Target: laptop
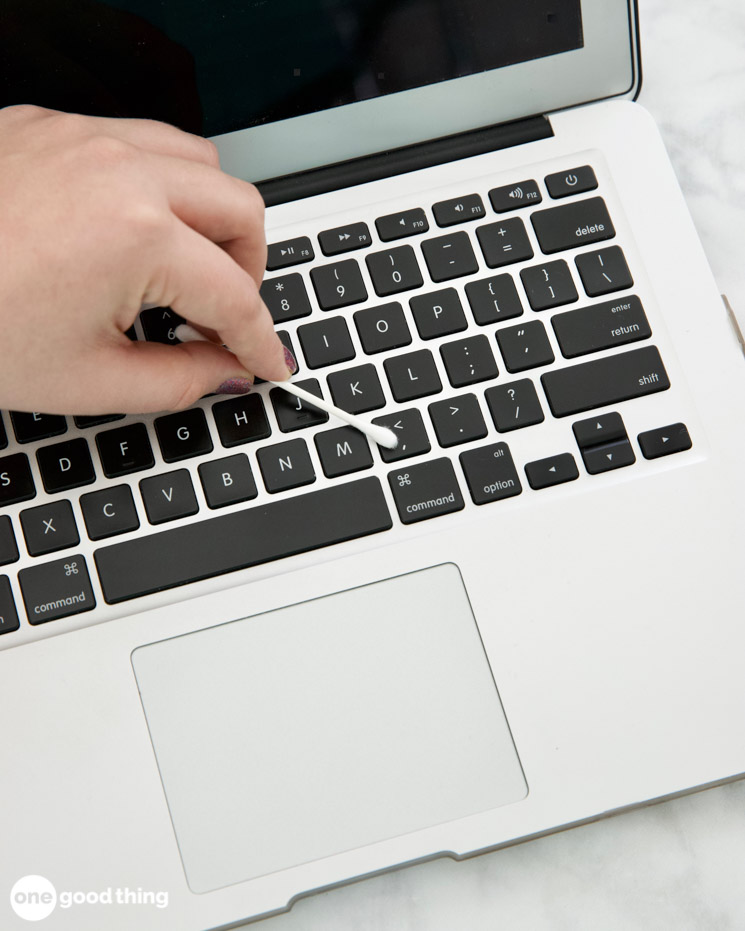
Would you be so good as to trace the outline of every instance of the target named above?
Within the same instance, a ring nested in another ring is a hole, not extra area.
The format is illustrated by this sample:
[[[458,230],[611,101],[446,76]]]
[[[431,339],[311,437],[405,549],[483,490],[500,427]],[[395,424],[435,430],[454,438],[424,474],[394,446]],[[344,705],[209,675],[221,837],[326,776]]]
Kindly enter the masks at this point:
[[[744,774],[742,640],[745,375],[741,348],[711,276],[656,128],[639,105],[640,63],[636,7],[622,0],[505,3],[467,2],[157,5],[129,1],[84,5],[72,23],[50,11],[16,30],[14,69],[2,103],[26,101],[83,112],[160,118],[215,138],[225,170],[260,184],[267,207],[268,266],[261,294],[299,363],[298,385],[397,432],[397,449],[380,449],[354,430],[265,384],[239,398],[207,397],[187,411],[150,416],[66,417],[19,411],[0,414],[0,700],[4,709],[0,791],[2,927],[12,929],[37,919],[50,929],[213,929],[283,912],[301,895],[440,855],[462,858]],[[181,320],[168,308],[146,308],[131,337],[173,343]]]

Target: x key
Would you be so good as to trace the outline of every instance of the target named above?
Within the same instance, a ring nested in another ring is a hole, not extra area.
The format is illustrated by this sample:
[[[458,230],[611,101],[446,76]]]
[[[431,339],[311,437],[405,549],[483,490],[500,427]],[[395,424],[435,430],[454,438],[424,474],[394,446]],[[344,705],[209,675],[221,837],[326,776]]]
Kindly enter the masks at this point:
[[[21,511],[20,518],[28,551],[31,556],[39,556],[75,545],[80,541],[70,502],[62,500]]]

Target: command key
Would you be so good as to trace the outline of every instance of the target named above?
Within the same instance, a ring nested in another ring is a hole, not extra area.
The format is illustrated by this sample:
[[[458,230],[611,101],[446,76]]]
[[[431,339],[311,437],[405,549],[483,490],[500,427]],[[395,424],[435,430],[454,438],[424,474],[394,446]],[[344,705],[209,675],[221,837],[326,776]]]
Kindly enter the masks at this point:
[[[93,609],[96,605],[85,560],[82,555],[78,554],[61,559],[37,565],[19,571],[19,580],[29,622],[34,625],[65,617]]]
[[[449,459],[444,458],[436,460],[407,466],[390,473],[388,477],[399,515],[403,523],[407,524],[431,518],[463,509],[464,503],[452,464]]]

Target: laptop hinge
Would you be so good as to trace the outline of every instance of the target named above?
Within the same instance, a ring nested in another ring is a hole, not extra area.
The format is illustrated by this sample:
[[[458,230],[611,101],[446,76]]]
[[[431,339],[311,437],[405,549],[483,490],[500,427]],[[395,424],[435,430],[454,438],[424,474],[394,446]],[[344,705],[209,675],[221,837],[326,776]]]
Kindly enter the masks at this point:
[[[257,185],[267,205],[272,206],[360,184],[489,152],[524,144],[553,136],[553,131],[547,116],[537,116],[521,120],[440,138],[367,156],[261,182]]]

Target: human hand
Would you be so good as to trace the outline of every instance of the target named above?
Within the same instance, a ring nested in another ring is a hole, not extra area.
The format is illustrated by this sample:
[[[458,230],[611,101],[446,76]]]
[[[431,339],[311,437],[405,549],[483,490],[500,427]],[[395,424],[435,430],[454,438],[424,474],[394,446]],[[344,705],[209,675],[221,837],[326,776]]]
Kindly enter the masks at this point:
[[[259,376],[277,381],[288,377],[288,360],[258,291],[266,263],[262,201],[255,187],[220,172],[215,147],[206,140],[154,121],[100,119],[23,106],[0,109],[0,406],[16,410],[71,414],[126,413],[182,409],[227,382]],[[229,349],[201,341],[175,346],[130,341],[125,335],[144,303],[169,307]]]

